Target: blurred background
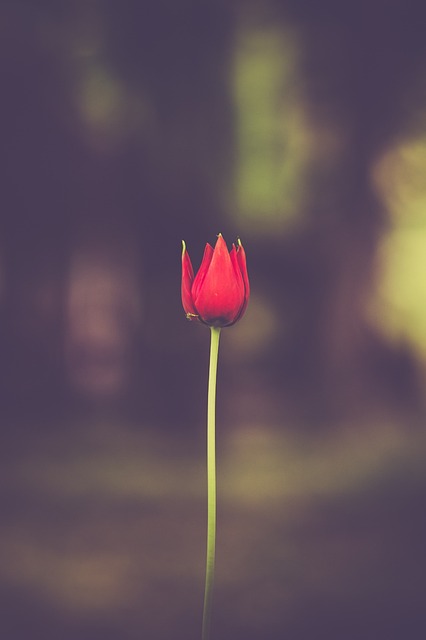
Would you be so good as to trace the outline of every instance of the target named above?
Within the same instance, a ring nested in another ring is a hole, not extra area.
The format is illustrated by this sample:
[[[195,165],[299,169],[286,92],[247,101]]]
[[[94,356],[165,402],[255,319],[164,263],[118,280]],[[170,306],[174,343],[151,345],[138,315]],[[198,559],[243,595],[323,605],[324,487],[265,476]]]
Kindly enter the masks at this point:
[[[426,631],[424,597],[426,514],[425,362],[426,358],[426,16],[422,0],[362,0],[346,3],[329,0],[193,0],[146,2],[139,0],[3,0],[0,6],[0,327],[0,632],[5,639],[119,640],[194,640],[200,637],[205,558],[205,413],[209,335],[205,327],[186,322],[180,300],[180,244],[183,238],[197,267],[205,245],[222,232],[229,245],[240,235],[247,253],[253,294],[242,323],[222,333],[218,394],[218,550],[212,637],[223,640],[322,639],[367,640],[420,638]]]

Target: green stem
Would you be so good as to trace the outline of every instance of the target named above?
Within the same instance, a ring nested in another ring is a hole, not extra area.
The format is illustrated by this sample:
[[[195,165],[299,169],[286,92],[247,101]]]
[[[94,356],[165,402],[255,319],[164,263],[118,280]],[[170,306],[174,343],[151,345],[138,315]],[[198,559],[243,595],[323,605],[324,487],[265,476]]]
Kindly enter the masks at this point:
[[[216,387],[218,355],[220,332],[220,328],[211,327],[211,338],[208,392],[207,423],[207,501],[208,505],[207,512],[207,539],[206,572],[202,632],[202,640],[208,640],[210,636],[210,624],[212,605],[215,561],[216,531],[216,472],[215,427]]]

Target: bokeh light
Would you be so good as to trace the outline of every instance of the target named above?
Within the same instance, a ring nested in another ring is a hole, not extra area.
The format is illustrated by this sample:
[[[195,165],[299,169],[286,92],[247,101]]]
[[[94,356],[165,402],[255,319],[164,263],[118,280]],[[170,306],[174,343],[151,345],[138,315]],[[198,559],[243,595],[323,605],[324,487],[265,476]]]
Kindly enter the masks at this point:
[[[370,311],[375,320],[392,340],[410,342],[426,356],[426,334],[424,328],[426,324],[426,281],[424,277],[426,270],[426,185],[424,177],[424,169],[426,161],[426,142],[421,136],[410,139],[404,139],[397,143],[381,156],[373,170],[373,181],[391,216],[389,230],[382,240],[378,257],[378,271],[377,294],[372,300]]]

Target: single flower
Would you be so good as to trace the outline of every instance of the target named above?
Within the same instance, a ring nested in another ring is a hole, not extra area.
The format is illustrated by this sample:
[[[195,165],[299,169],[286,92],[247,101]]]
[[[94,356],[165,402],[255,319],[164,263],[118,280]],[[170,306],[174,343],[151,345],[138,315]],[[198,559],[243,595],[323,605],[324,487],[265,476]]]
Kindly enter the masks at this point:
[[[240,239],[229,252],[223,236],[219,234],[215,247],[207,243],[201,265],[195,277],[191,261],[184,242],[182,254],[182,285],[181,290],[183,307],[188,319],[196,319],[211,327],[226,327],[234,324],[241,318],[245,311],[249,300],[250,291],[245,252]]]

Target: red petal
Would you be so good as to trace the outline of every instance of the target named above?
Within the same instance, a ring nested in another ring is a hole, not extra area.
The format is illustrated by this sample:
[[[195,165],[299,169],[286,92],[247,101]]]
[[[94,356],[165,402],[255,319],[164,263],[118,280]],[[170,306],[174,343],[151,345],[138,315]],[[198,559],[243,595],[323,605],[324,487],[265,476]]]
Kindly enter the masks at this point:
[[[238,263],[241,273],[243,279],[245,291],[245,298],[243,306],[241,310],[239,318],[244,314],[248,304],[250,296],[250,286],[247,267],[245,251],[239,238],[237,241],[238,246],[236,251],[236,255]]]
[[[182,262],[182,274],[181,291],[182,303],[185,313],[195,316],[197,313],[193,301],[191,291],[194,278],[194,274],[192,264],[184,242],[183,241]]]
[[[206,275],[211,262],[214,251],[210,244],[207,242],[204,252],[203,258],[199,269],[195,277],[192,287],[192,292],[193,300],[196,300],[197,297]]]
[[[230,254],[223,238],[220,234],[207,268],[203,274],[197,287],[193,286],[193,293],[194,303],[201,320],[212,326],[226,326],[234,323],[238,318],[245,301],[245,290],[243,278],[237,262],[235,247]],[[200,276],[197,273],[196,280]]]

